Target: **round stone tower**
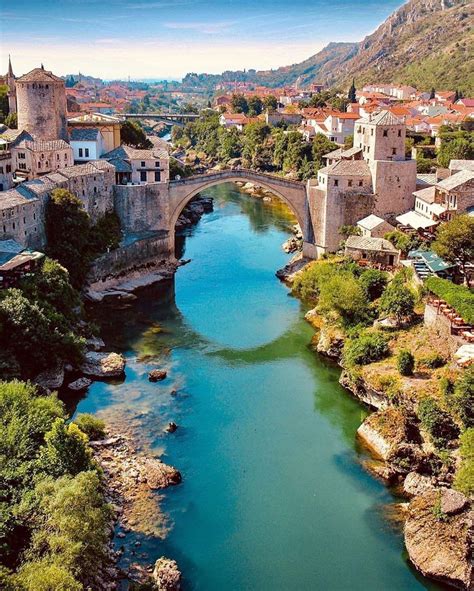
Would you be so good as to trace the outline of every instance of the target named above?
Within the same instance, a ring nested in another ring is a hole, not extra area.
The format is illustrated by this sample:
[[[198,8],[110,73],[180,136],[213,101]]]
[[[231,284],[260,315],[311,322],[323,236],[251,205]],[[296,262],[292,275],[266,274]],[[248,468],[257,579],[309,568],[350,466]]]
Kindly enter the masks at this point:
[[[40,140],[67,139],[66,98],[64,81],[42,67],[35,69],[16,80],[17,109],[18,117],[18,129],[26,130]]]

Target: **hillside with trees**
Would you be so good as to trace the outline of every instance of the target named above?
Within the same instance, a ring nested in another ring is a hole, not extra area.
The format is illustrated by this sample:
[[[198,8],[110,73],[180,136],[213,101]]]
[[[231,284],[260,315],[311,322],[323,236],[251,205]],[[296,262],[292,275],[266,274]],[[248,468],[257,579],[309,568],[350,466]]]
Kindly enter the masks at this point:
[[[466,96],[474,92],[474,35],[472,27],[474,20],[474,5],[468,0],[410,0],[396,11],[373,33],[358,43],[331,43],[322,50],[301,63],[266,71],[253,70],[233,72],[225,72],[221,75],[193,74],[186,76],[183,83],[209,87],[225,81],[243,81],[271,87],[277,87],[292,84],[299,78],[303,85],[313,82],[324,82],[332,86],[349,87],[354,77],[358,86],[372,82],[390,82],[412,85],[421,89],[435,88],[439,90],[461,89]]]

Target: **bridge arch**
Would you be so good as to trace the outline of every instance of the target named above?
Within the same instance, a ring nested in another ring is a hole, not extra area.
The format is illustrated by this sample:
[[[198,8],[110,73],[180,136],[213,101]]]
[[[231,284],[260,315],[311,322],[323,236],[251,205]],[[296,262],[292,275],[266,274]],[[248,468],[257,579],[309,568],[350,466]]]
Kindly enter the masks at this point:
[[[290,209],[295,216],[301,228],[304,242],[311,241],[310,230],[311,226],[308,222],[309,210],[307,200],[305,184],[295,181],[291,181],[274,176],[246,170],[236,170],[234,171],[225,171],[170,181],[169,186],[169,213],[170,249],[174,254],[175,226],[179,216],[186,205],[199,193],[209,188],[220,184],[240,181],[254,183],[279,197]]]

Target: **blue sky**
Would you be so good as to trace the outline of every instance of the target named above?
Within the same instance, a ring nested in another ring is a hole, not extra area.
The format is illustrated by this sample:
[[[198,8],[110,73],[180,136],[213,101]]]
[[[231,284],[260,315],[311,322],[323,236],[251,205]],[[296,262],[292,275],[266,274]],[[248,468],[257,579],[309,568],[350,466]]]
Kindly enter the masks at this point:
[[[15,74],[22,74],[43,62],[46,67],[61,75],[78,71],[105,78],[126,77],[137,78],[150,77],[179,78],[189,71],[218,73],[226,69],[267,69],[298,62],[315,53],[330,41],[358,41],[371,32],[394,10],[402,4],[402,0],[123,0],[0,0],[1,68],[5,72],[8,53],[11,53]]]

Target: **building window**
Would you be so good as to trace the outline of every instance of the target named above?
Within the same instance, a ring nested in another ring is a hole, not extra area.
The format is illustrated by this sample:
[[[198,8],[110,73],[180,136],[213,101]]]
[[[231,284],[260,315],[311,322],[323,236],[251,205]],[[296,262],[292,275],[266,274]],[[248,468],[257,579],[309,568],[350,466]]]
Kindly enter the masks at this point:
[[[160,166],[160,162],[158,161],[155,162],[155,167],[159,167]]]
[[[57,160],[60,160],[60,156],[58,152],[57,156]]]
[[[89,148],[85,148],[85,157],[89,157]]]
[[[372,127],[371,132],[372,137],[374,134],[374,130]]]
[[[334,186],[338,186],[339,182],[337,179],[335,180],[334,181]]]
[[[146,182],[147,178],[147,174],[146,171],[140,171],[140,179],[142,182]]]
[[[397,154],[397,150],[396,148],[392,148],[392,155],[396,155]]]
[[[79,157],[83,157],[83,149],[81,148],[79,148],[78,153],[79,153]]]
[[[383,130],[383,137],[388,137],[388,130]]]
[[[155,182],[160,182],[161,178],[161,176],[160,171],[155,171],[154,175],[155,179]]]
[[[41,161],[38,161],[38,167],[40,170],[41,166]]]
[[[400,130],[398,130],[398,137],[401,137],[402,135],[402,131]]]
[[[143,162],[142,160],[141,165],[142,168],[145,167],[146,164],[144,160]]]
[[[19,159],[25,159],[26,157],[25,153],[19,153],[18,156]]]
[[[10,173],[11,171],[11,165],[7,165],[6,168],[6,173]]]
[[[26,163],[19,163],[19,169],[24,170],[26,170]]]
[[[68,156],[66,152],[64,155],[64,159],[67,160]]]
[[[351,187],[352,187],[353,182],[351,181],[353,180],[349,180],[348,182],[348,186]]]
[[[362,187],[363,185],[363,181],[361,180],[359,180],[359,186]]]

